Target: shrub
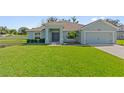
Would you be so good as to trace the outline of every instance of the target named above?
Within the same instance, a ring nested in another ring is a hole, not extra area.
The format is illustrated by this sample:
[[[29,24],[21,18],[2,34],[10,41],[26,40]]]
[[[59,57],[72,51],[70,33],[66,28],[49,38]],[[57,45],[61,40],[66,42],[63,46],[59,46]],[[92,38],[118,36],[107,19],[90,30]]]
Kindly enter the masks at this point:
[[[41,39],[40,38],[39,43],[45,43],[45,39],[43,39],[45,38]]]
[[[34,43],[37,43],[37,39],[36,40],[35,38]]]
[[[77,33],[73,31],[74,32],[68,32],[68,34],[67,38],[70,39],[75,39],[77,35]]]
[[[34,41],[35,40],[31,39],[31,43],[34,43]]]
[[[27,43],[30,43],[32,41],[29,39],[27,39]]]
[[[27,39],[27,43],[45,43],[45,39],[44,38],[42,39]]]

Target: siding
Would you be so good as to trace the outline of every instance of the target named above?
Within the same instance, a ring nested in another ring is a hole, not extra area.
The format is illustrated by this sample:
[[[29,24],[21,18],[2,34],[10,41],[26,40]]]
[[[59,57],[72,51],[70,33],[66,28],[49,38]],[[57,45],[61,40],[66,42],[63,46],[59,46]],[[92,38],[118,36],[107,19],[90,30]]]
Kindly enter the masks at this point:
[[[84,37],[84,31],[79,32],[81,33],[81,41],[80,39],[81,44],[84,44],[84,40],[85,42]]]
[[[85,29],[82,30],[89,31],[99,31],[97,30],[102,31],[116,31],[117,29],[108,24],[103,22],[104,21],[97,21],[95,22],[90,24],[83,28]]]
[[[36,32],[28,32],[28,39],[35,39],[35,33],[38,33]],[[40,32],[40,36],[41,40],[43,38],[45,38],[45,31],[41,31],[43,32]]]
[[[34,39],[34,32],[28,32],[28,39]]]

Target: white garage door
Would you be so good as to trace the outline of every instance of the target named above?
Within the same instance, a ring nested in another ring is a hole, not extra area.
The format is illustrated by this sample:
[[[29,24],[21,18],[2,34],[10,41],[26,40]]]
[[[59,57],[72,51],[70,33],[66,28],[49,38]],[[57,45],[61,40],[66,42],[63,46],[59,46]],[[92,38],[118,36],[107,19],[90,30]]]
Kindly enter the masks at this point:
[[[112,44],[113,42],[113,32],[86,32],[86,44]]]

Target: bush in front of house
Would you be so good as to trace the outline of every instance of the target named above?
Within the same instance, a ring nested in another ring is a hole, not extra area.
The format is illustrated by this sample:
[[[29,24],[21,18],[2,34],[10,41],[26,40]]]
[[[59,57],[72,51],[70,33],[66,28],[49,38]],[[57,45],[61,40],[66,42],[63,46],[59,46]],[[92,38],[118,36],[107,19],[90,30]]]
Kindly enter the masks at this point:
[[[45,43],[45,39],[44,38],[42,39],[27,39],[27,43]]]
[[[45,43],[45,39],[43,38],[44,39],[40,39],[39,42],[41,43]]]
[[[30,43],[30,39],[27,39],[27,43]]]
[[[36,39],[35,38],[34,43],[38,43],[38,39]]]

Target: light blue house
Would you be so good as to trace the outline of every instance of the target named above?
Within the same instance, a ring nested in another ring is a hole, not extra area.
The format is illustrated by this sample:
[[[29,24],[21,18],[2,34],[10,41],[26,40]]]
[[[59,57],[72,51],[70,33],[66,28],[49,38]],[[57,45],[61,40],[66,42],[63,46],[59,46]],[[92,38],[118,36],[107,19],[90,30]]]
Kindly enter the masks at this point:
[[[31,40],[39,40],[39,42],[37,41],[39,44],[40,40],[43,44],[43,42],[46,44],[57,43],[61,44],[66,43],[72,43],[89,44],[114,44],[116,41],[117,37],[117,33],[118,27],[115,26],[109,23],[104,20],[99,20],[95,21],[86,25],[78,24],[70,22],[59,21],[57,22],[51,22],[47,23],[40,27],[34,28],[28,30],[28,38],[29,42]]]

